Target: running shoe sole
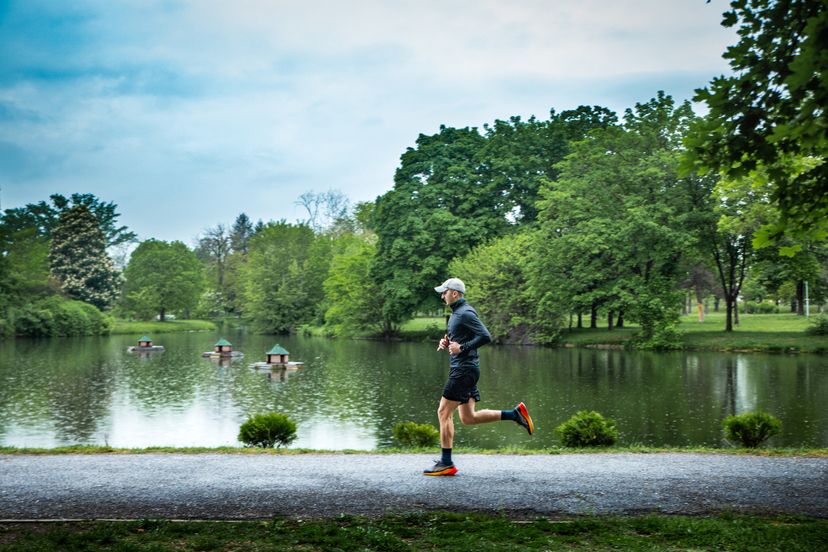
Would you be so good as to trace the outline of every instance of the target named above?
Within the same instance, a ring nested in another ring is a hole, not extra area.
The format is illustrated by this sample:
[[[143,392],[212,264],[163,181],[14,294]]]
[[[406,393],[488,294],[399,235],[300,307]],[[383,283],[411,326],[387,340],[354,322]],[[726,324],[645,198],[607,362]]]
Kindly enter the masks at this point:
[[[456,474],[458,470],[455,466],[451,466],[442,470],[436,471],[423,471],[424,475],[431,476],[452,476]]]
[[[517,410],[523,418],[527,425],[526,427],[530,436],[534,433],[534,425],[531,417],[528,412],[527,408],[523,402],[522,402],[517,406]]]

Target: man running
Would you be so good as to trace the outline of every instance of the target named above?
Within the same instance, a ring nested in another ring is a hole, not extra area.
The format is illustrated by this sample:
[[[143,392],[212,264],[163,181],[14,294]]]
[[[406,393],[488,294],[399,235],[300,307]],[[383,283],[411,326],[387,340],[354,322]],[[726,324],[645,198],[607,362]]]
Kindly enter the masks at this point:
[[[441,299],[453,310],[448,322],[447,335],[439,341],[437,350],[448,349],[450,357],[450,372],[438,409],[442,455],[432,468],[423,471],[425,475],[438,476],[455,475],[458,471],[451,458],[454,434],[453,417],[455,410],[459,410],[461,422],[465,425],[488,423],[503,420],[513,421],[523,427],[532,435],[534,428],[533,422],[523,402],[519,403],[514,409],[501,411],[493,410],[475,411],[475,405],[480,399],[480,394],[476,386],[480,376],[478,348],[490,342],[492,338],[474,308],[465,301],[465,284],[459,278],[450,278],[434,290],[441,294]]]

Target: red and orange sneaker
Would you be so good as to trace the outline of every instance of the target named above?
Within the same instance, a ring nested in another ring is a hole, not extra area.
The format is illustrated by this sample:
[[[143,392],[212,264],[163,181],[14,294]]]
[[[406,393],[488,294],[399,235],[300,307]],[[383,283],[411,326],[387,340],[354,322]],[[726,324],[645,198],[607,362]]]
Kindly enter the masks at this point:
[[[529,435],[532,435],[534,431],[534,425],[532,420],[524,403],[522,402],[515,407],[516,418],[515,421],[521,426],[525,428],[528,431]]]
[[[454,464],[445,464],[441,461],[437,461],[432,468],[423,471],[423,475],[434,476],[451,476],[455,475],[458,471]]]

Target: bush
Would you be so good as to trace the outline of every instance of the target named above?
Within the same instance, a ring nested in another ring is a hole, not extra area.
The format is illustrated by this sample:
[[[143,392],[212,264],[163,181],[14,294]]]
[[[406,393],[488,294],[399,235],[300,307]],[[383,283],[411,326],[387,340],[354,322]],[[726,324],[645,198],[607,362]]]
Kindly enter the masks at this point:
[[[823,336],[828,335],[828,316],[824,315],[819,315],[813,319],[811,324],[805,331],[807,335]]]
[[[779,314],[779,307],[773,303],[763,302],[757,302],[749,301],[745,303],[745,311],[750,314]]]
[[[604,417],[598,412],[579,411],[567,421],[558,426],[555,430],[561,437],[564,446],[573,448],[580,447],[607,446],[613,445],[619,437],[616,429],[614,420]]]
[[[404,447],[432,447],[438,444],[439,438],[439,430],[430,424],[417,424],[413,422],[402,422],[395,425],[392,430],[393,437]]]
[[[782,425],[781,421],[772,415],[762,412],[752,412],[728,417],[722,422],[726,437],[730,442],[739,444],[747,448],[755,448],[771,437],[780,433]]]
[[[655,329],[650,337],[646,337],[640,334],[635,336],[630,343],[634,349],[663,351],[670,350],[679,350],[683,348],[683,338],[684,334],[679,330],[676,325],[671,323]]]
[[[296,437],[296,424],[285,415],[277,413],[268,413],[253,415],[242,425],[237,439],[249,447],[271,448],[290,444]]]
[[[14,334],[21,336],[37,337],[46,336],[81,336],[106,334],[110,331],[111,320],[93,305],[81,301],[65,299],[58,296],[50,296],[19,308],[14,311],[13,316]]]

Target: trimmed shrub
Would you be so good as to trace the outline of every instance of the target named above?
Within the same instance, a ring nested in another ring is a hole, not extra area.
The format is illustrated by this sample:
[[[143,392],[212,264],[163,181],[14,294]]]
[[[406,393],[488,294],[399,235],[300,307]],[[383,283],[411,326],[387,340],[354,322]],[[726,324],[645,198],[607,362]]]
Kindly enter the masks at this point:
[[[286,446],[296,439],[296,424],[284,414],[276,413],[255,414],[241,425],[238,440],[250,447],[268,448]]]
[[[413,422],[402,422],[396,424],[392,429],[393,437],[404,447],[432,447],[438,444],[439,438],[439,430],[430,424],[417,424]]]
[[[584,411],[578,412],[567,421],[558,426],[555,430],[561,437],[564,446],[573,448],[582,447],[607,446],[613,445],[619,437],[616,429],[614,420],[603,417],[600,413],[593,411]]]
[[[804,332],[809,335],[822,336],[828,335],[828,316],[824,315],[815,316],[810,325]]]
[[[763,412],[752,412],[728,417],[722,422],[726,437],[729,441],[747,448],[756,448],[769,438],[781,432],[782,423],[778,418]]]
[[[15,335],[32,337],[51,336],[74,336],[97,335],[105,334],[109,332],[111,325],[111,320],[93,305],[80,301],[67,299],[57,296],[50,296],[21,307],[13,311],[13,322]]]

